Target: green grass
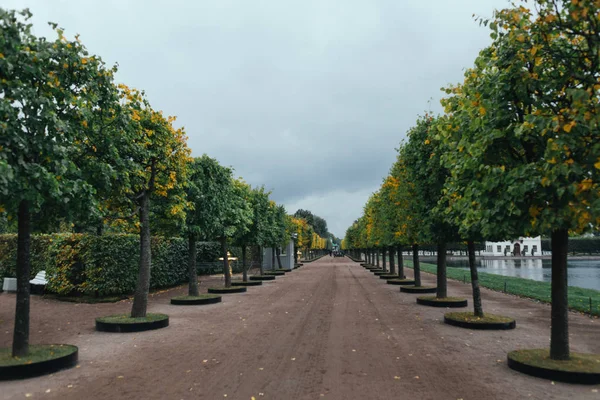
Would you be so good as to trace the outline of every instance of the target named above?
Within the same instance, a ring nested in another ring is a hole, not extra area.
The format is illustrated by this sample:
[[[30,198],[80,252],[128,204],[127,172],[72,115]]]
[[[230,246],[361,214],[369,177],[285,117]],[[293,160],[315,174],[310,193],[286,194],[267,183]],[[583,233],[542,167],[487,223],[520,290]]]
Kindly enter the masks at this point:
[[[486,313],[484,313],[484,317],[475,317],[474,312],[454,312],[450,313],[446,313],[444,317],[458,321],[462,321],[472,323],[479,323],[483,324],[490,323],[508,323],[513,321],[514,319],[509,317]]]
[[[600,373],[600,355],[596,354],[571,353],[571,360],[553,360],[549,358],[549,349],[527,349],[525,350],[517,350],[509,352],[508,357],[516,361],[538,367],[568,372],[577,372]]]
[[[0,348],[0,366],[11,366],[29,364],[55,359],[71,354],[77,350],[77,347],[69,345],[29,345],[29,354],[24,357],[13,358],[11,354],[11,349],[5,348]]]
[[[221,297],[217,294],[201,294],[197,296],[193,296],[185,295],[173,297],[172,299],[177,300],[185,300],[183,301],[205,299],[216,298]]]
[[[128,314],[120,314],[97,318],[96,320],[100,322],[112,324],[129,324],[134,323],[153,322],[166,319],[169,317],[165,314],[153,314],[149,313],[144,317],[137,318],[133,318]]]
[[[429,301],[452,302],[461,302],[465,300],[464,298],[454,297],[437,298],[436,296],[423,296],[418,298],[421,299]]]
[[[484,287],[497,291],[503,292],[505,281],[506,283],[507,293],[540,301],[546,303],[551,303],[551,286],[550,282],[541,282],[522,278],[502,276],[483,272],[478,273],[480,286]],[[600,316],[600,291],[570,286],[568,289],[569,303],[569,308],[576,311],[589,314],[590,312],[589,299],[592,298],[592,315]],[[455,268],[447,268],[447,278],[455,280],[462,281],[466,278],[466,283],[470,284],[471,280],[469,271]],[[421,271],[436,274],[437,270],[436,265],[425,263],[420,263]],[[405,259],[405,264],[408,268],[412,268],[412,262]]]

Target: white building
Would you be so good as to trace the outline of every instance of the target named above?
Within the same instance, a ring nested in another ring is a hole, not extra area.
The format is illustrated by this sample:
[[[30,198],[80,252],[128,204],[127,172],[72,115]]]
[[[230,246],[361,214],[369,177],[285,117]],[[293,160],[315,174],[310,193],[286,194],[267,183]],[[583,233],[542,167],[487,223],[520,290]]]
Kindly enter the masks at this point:
[[[542,256],[541,241],[541,236],[533,238],[529,237],[521,237],[515,240],[496,242],[485,242],[485,251],[482,252],[482,255],[487,256]]]
[[[283,269],[290,270],[294,268],[294,241],[289,241],[287,245],[282,247],[281,248],[280,258]],[[277,263],[277,259],[275,255],[275,268],[273,268],[273,248],[263,248],[263,268],[266,270],[270,270],[279,268]]]

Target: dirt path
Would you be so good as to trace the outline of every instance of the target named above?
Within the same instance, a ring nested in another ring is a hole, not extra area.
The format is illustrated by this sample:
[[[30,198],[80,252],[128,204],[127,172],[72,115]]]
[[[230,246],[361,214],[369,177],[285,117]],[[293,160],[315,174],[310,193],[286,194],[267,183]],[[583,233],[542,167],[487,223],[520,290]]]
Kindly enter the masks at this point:
[[[251,287],[246,294],[225,295],[221,304],[198,307],[176,307],[169,304],[169,298],[186,290],[180,288],[156,294],[151,298],[150,311],[169,313],[171,324],[167,329],[134,334],[97,333],[93,328],[94,317],[129,310],[129,300],[114,304],[78,305],[35,298],[32,305],[32,343],[68,343],[80,346],[80,363],[77,368],[34,379],[0,383],[0,399],[42,398],[48,399],[252,399],[385,399],[600,399],[600,387],[570,385],[533,378],[508,370],[505,360],[507,351],[524,347],[547,347],[549,335],[549,306],[510,296],[483,290],[485,310],[517,317],[518,329],[508,332],[473,332],[445,325],[441,322],[444,310],[415,305],[415,295],[405,294],[347,259],[327,257],[260,287]],[[571,322],[572,348],[577,351],[600,353],[600,321],[572,313]],[[0,293],[0,348],[11,344],[14,295]],[[449,294],[469,296],[469,286],[452,281],[449,285]],[[433,283],[435,278],[424,273],[424,281]]]

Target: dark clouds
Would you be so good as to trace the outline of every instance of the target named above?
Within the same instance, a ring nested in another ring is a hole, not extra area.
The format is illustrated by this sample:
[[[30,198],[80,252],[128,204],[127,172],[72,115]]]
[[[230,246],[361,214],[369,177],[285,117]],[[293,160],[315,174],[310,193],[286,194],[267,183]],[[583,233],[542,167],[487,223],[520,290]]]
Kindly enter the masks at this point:
[[[15,0],[4,2],[4,7],[18,8],[29,7],[34,14],[35,32],[48,35],[45,21],[59,22],[69,36],[78,33],[90,51],[120,65],[118,81],[146,90],[153,107],[178,117],[178,123],[185,126],[194,155],[206,153],[235,168],[249,183],[273,189],[273,198],[286,205],[290,213],[304,207],[325,218],[331,231],[342,237],[347,226],[360,215],[362,206],[372,191],[376,190],[395,158],[395,148],[418,115],[429,109],[439,112],[440,87],[462,80],[463,69],[470,66],[479,50],[489,43],[488,31],[473,21],[472,14],[491,16],[494,9],[509,4],[504,0],[413,0],[362,0],[246,1],[242,0],[162,1],[84,1]]]

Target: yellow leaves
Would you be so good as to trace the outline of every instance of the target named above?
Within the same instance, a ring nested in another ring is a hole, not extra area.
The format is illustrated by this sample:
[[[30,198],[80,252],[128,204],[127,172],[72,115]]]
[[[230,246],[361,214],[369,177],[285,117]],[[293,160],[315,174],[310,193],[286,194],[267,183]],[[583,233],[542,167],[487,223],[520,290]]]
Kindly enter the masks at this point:
[[[600,158],[598,158],[596,163],[594,165],[595,168],[600,170]]]
[[[592,180],[589,178],[585,179],[578,185],[578,191],[588,191],[592,188],[593,184]]]
[[[549,186],[551,182],[549,178],[545,177],[544,176],[541,180],[541,182],[542,186],[547,187]]]
[[[531,56],[535,56],[539,48],[538,46],[533,46],[530,50],[530,52]]]
[[[429,145],[431,143],[429,139],[426,139],[424,142],[425,145]]]
[[[505,172],[505,168],[506,169],[504,165],[501,165],[500,168],[501,171],[504,172]]]
[[[534,63],[536,67],[541,65],[543,61],[544,60],[540,57],[536,57],[534,61]]]
[[[0,53],[0,59],[4,59],[5,57],[3,53]]]
[[[566,160],[565,163],[565,164],[570,165],[572,165],[574,162],[574,160],[570,158],[571,159]]]
[[[524,35],[523,34],[519,34],[516,39],[518,41],[522,43],[525,42],[525,38],[526,39]]]
[[[548,159],[548,163],[551,164],[556,164],[557,162],[556,158],[554,157],[552,157],[549,161]]]
[[[531,217],[535,218],[540,214],[540,210],[539,208],[535,206],[531,206],[529,209],[529,213],[531,216]]]
[[[85,128],[89,127],[88,126],[88,124],[86,120],[83,120],[81,123],[81,125]]]
[[[81,59],[81,63],[85,65],[86,63],[87,65],[88,59],[84,57],[84,58]]]
[[[482,116],[485,116],[487,112],[485,108],[482,106],[481,106],[478,111],[480,112],[478,113]]]
[[[66,63],[64,63],[63,66],[64,69],[66,69],[70,66]]]
[[[0,213],[4,213],[6,211],[4,207],[1,205],[0,206]]]
[[[576,126],[576,122],[574,121],[569,122],[571,123],[566,124],[563,126],[563,130],[568,133],[570,133],[573,127]]]

